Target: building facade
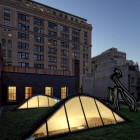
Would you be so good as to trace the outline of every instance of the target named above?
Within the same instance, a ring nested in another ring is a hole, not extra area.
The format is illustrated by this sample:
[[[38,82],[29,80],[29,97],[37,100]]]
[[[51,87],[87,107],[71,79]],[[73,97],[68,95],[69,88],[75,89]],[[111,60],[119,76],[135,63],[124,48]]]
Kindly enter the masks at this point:
[[[92,64],[92,73],[88,74],[83,77],[83,92],[89,93],[95,96],[102,98],[107,98],[108,92],[108,87],[112,87],[112,89],[115,85],[115,83],[110,79],[110,75],[114,73],[113,72],[115,68],[119,68],[121,71],[123,76],[120,79],[120,80],[126,89],[135,96],[137,100],[140,100],[140,75],[139,66],[132,61],[132,60],[130,61],[126,60],[126,53],[120,52],[119,52],[115,49],[109,49],[100,55],[94,58],[92,58],[92,62],[95,62],[93,63]],[[117,54],[119,55],[116,55]]]
[[[57,70],[70,71],[72,76],[77,76],[77,92],[80,87],[82,83],[82,76],[86,73],[91,73],[91,37],[92,25],[88,24],[86,19],[65,12],[42,4],[33,1],[25,0],[0,0],[0,40],[2,45],[3,63],[5,65],[17,66],[22,67],[30,67],[46,69],[51,70]]]
[[[102,63],[106,61],[114,60],[114,65],[117,65],[115,66],[119,65],[123,65],[129,62],[126,61],[126,53],[118,51],[117,48],[111,48],[101,53],[100,55],[93,57],[91,61],[92,61],[91,63],[91,67],[92,71],[91,69],[92,72],[96,70],[97,66],[101,64],[99,63]]]

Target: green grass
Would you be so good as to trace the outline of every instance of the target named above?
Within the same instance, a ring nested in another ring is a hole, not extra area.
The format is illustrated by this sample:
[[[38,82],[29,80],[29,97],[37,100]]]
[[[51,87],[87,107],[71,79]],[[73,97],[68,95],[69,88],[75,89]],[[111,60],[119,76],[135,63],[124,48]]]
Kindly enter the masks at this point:
[[[123,124],[111,126],[105,128],[93,129],[89,131],[85,131],[78,133],[68,135],[64,137],[56,138],[54,139],[57,140],[113,140],[139,140],[140,138],[140,111],[136,112],[138,113],[130,112],[127,108],[123,108],[121,111],[121,115],[122,114],[132,121],[133,122],[130,122]],[[39,120],[47,114],[48,110],[48,108],[38,108],[40,109],[36,109],[17,111],[13,111],[10,109],[6,112],[1,114],[0,119],[0,140],[19,140],[27,133],[31,130],[38,121]]]

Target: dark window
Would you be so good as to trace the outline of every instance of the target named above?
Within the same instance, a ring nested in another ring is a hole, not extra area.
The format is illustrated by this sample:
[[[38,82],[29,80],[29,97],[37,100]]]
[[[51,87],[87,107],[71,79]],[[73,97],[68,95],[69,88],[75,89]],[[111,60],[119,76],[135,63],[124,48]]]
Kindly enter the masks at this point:
[[[57,49],[55,48],[53,48],[49,47],[48,49],[48,53],[52,54],[56,54],[57,53]]]
[[[36,45],[34,45],[34,51],[37,52],[44,52],[44,46]]]
[[[12,41],[10,40],[8,40],[7,45],[10,49],[12,46]]]
[[[84,35],[85,38],[86,36],[87,38],[88,34],[85,30]]]
[[[10,20],[8,19],[4,19],[4,25],[6,26],[10,26]]]
[[[45,33],[44,32],[44,29],[36,27],[34,27],[34,32],[41,34]]]
[[[80,58],[80,53],[76,52],[73,52],[72,54],[74,58]]]
[[[48,39],[48,45],[58,46],[57,45],[57,40],[53,39]]]
[[[48,30],[48,35],[55,37],[57,37],[57,32],[49,31]]]
[[[48,69],[51,70],[57,70],[57,66],[53,65],[48,65]]]
[[[53,22],[50,22],[49,20],[48,24],[48,28],[57,29],[57,24]]]
[[[48,56],[48,62],[53,62],[53,63],[57,62],[57,58],[53,56]]]
[[[10,17],[10,10],[5,8],[4,9],[4,16]]]
[[[42,64],[34,63],[34,67],[37,68],[44,68],[44,64]]]
[[[44,37],[36,36],[34,38],[35,42],[44,43]]]
[[[80,34],[80,29],[74,28],[72,28],[72,34],[77,35],[79,36]]]
[[[23,67],[29,67],[29,63],[23,62],[18,62],[18,66]]]
[[[27,15],[22,13],[18,13],[18,19],[24,21],[29,21],[29,18],[31,18]]]
[[[18,53],[18,59],[29,59],[29,53],[19,52]]]
[[[75,44],[73,44],[72,49],[75,50],[80,50],[80,46]]]
[[[2,46],[6,47],[6,39],[2,39]]]
[[[65,64],[68,65],[69,63],[69,59],[67,58],[61,58],[61,64]]]
[[[61,47],[68,48],[69,48],[69,43],[67,42],[61,42]]]
[[[29,48],[29,44],[27,43],[18,42],[18,49],[28,50]]]
[[[60,29],[61,31],[65,32],[69,32],[69,27],[62,25],[61,24]]]
[[[18,32],[18,39],[29,40],[29,34]]]
[[[66,39],[64,40],[69,40],[69,35],[63,34],[61,34],[61,38]]]
[[[66,56],[70,55],[69,54],[69,51],[65,50],[61,50],[61,55]]]
[[[40,25],[44,25],[44,19],[36,18],[34,18],[34,24]]]
[[[9,58],[12,58],[12,51],[10,50],[8,50],[7,55]]]
[[[6,57],[6,50],[2,50],[2,56],[5,57]]]
[[[72,36],[72,41],[76,42],[80,42],[80,38],[78,37]]]
[[[68,69],[69,71],[69,67],[67,66],[61,66],[61,70],[67,71]]]
[[[34,61],[44,61],[44,55],[36,54],[34,54]]]
[[[28,24],[18,23],[18,29],[26,31],[29,31],[29,27],[30,28]]]

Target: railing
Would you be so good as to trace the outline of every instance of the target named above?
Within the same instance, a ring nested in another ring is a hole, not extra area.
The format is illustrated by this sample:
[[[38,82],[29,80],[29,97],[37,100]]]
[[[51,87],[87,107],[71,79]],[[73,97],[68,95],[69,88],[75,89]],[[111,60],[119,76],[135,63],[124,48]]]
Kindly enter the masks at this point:
[[[60,75],[71,76],[71,71],[56,70],[51,70],[38,68],[24,67],[10,66],[2,66],[2,72],[9,72],[24,73],[39,74],[45,74],[56,75]]]

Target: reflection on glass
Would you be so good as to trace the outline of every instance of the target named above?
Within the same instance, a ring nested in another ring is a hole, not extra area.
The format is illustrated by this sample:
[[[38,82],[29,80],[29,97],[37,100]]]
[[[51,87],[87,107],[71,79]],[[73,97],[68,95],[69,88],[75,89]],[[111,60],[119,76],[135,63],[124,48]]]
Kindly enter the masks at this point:
[[[48,131],[49,135],[59,134],[60,133],[64,133],[69,131],[65,112],[64,109],[64,107],[62,106],[51,118],[47,121],[48,127]]]
[[[86,129],[87,127],[87,126],[84,115],[82,109],[79,99],[79,97],[76,97],[70,100],[66,103],[66,109],[68,117],[69,125],[70,125],[70,129],[71,131],[75,131],[81,129]]]
[[[49,106],[48,103],[48,97],[46,96],[40,96],[42,95],[38,96],[39,102],[39,107],[45,107]]]
[[[38,138],[42,137],[47,136],[46,125],[46,123],[45,123],[31,136],[37,138]]]
[[[125,120],[122,118],[114,112],[113,113],[115,117],[117,122],[123,122]]]
[[[96,106],[94,99],[95,98],[87,97],[80,97],[80,98],[82,102],[83,107],[87,121],[89,128],[100,126],[102,126],[103,125],[101,119],[99,115],[99,113]]]
[[[99,111],[103,120],[103,123],[106,125],[112,124],[116,123],[115,119],[112,113],[111,109],[110,109],[104,105],[99,101],[95,100],[97,104]]]
[[[38,97],[36,96],[34,97],[32,97],[28,102],[28,108],[37,108],[38,106]]]

